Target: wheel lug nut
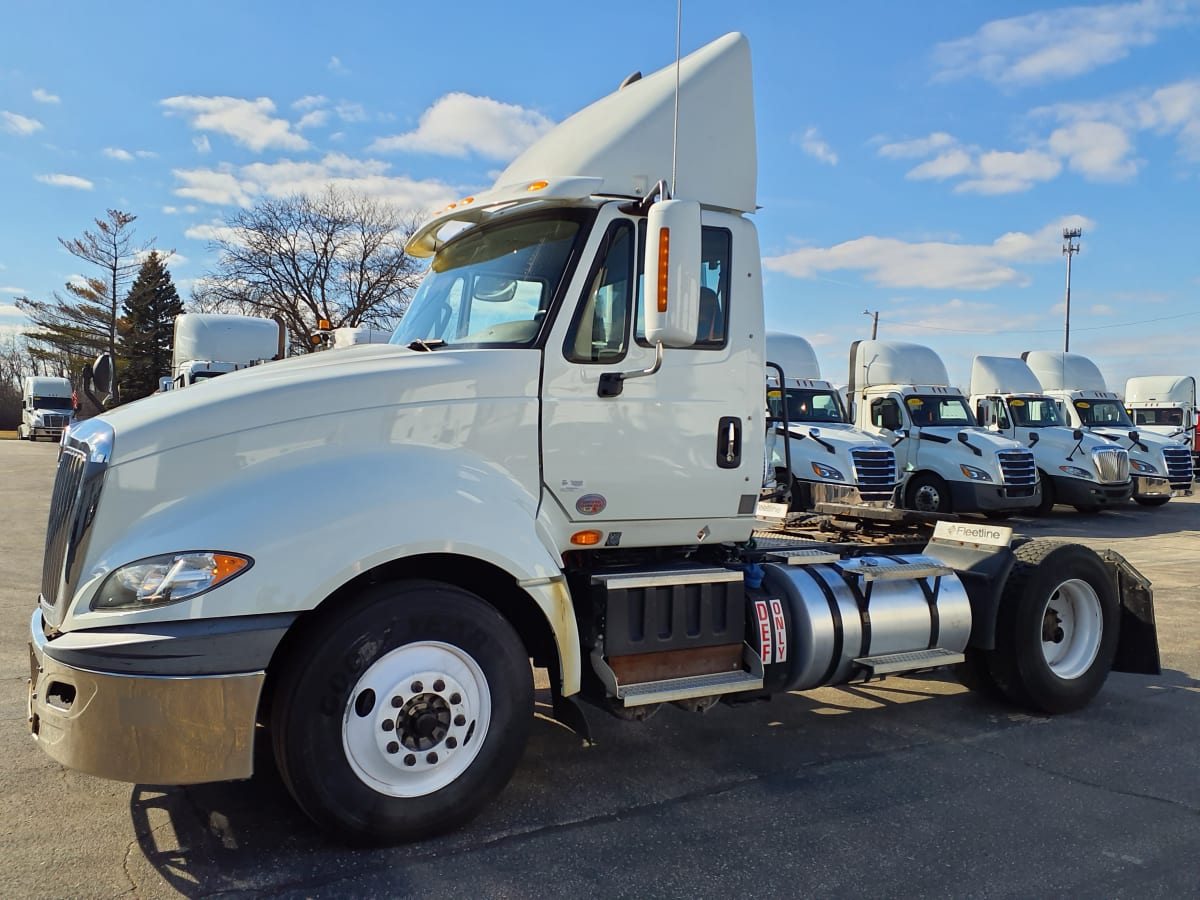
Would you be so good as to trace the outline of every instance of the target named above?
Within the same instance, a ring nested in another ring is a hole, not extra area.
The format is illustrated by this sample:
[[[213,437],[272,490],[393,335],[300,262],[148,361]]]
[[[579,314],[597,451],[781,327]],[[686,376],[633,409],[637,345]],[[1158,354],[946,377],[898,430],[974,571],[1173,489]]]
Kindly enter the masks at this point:
[[[438,754],[435,752],[431,752],[427,754],[426,759],[427,763],[432,764],[436,764],[438,761]]]
[[[433,684],[433,691],[441,693],[445,688],[445,683],[442,679],[437,679]]]
[[[466,719],[464,715],[460,714],[455,717],[454,722],[455,725],[460,727],[466,724]]]
[[[399,748],[399,744],[394,741],[388,743],[386,749],[389,754],[394,754],[398,752]]]
[[[392,697],[391,702],[392,707],[397,709],[403,706],[404,701],[402,696],[397,695]]]
[[[457,705],[461,703],[461,695],[456,692],[451,695],[449,699],[450,704]]]
[[[407,766],[414,766],[416,763],[416,759],[415,755],[411,754],[407,754],[404,758],[403,763]]]
[[[411,691],[416,694],[422,693],[424,689],[422,682],[418,681],[414,681],[411,685]]]
[[[394,730],[395,726],[394,721],[388,719],[383,721],[382,726],[383,731],[388,732]]]
[[[445,739],[445,744],[448,749],[455,749],[458,743],[456,737],[450,736]]]

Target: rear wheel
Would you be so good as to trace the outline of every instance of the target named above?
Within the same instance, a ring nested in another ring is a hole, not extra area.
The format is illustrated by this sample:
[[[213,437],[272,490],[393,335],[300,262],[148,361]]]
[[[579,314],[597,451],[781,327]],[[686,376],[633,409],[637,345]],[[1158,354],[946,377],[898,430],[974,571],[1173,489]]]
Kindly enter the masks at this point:
[[[1112,666],[1118,639],[1119,604],[1115,586],[1106,566],[1095,552],[1081,545],[1035,540],[1015,549],[1017,560],[1004,588],[997,625],[996,649],[982,653],[996,686],[1013,702],[1042,712],[1061,713],[1077,710],[1088,704],[1100,690]]]
[[[533,708],[532,676],[527,653],[514,629],[498,612],[475,595],[454,587],[428,581],[374,586],[305,633],[281,664],[271,718],[272,740],[282,779],[307,815],[337,836],[356,842],[388,843],[426,837],[459,826],[470,819],[507,784],[523,752]]]
[[[927,472],[917,474],[910,479],[905,495],[907,508],[924,513],[949,513],[952,507],[948,486],[945,481],[937,475]]]
[[[1157,507],[1165,504],[1172,498],[1168,497],[1156,497],[1138,498],[1134,497],[1135,502],[1141,505],[1149,507]]]

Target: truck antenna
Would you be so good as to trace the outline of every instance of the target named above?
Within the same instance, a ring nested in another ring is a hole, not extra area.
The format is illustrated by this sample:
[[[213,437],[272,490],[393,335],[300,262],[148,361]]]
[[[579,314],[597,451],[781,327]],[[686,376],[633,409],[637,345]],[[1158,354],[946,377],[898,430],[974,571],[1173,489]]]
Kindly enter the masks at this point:
[[[678,137],[680,82],[680,44],[682,5],[682,0],[677,0],[676,43],[676,56],[675,69],[676,79],[674,109],[674,118],[672,152],[671,196],[675,196],[676,190],[676,168]]]

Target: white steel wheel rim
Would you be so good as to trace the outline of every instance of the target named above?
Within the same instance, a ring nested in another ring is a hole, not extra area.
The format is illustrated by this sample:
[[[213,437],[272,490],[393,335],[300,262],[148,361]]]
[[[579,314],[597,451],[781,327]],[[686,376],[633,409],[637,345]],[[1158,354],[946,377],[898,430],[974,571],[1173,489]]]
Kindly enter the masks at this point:
[[[366,670],[350,692],[343,717],[342,742],[347,761],[357,776],[372,789],[391,797],[417,797],[429,795],[452,783],[470,767],[482,747],[490,725],[491,697],[486,677],[477,662],[461,649],[441,642],[428,641],[408,644],[384,654]]]
[[[1091,585],[1081,579],[1071,579],[1060,584],[1051,594],[1043,610],[1042,623],[1042,650],[1046,663],[1055,675],[1065,680],[1078,678],[1088,671],[1098,655],[1103,633],[1103,617],[1100,599]]]

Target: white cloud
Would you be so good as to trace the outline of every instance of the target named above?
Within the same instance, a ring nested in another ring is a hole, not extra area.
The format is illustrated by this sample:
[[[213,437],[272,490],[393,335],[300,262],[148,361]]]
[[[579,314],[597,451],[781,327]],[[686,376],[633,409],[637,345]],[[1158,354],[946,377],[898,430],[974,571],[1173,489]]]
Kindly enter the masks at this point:
[[[989,244],[962,244],[932,241],[912,242],[877,236],[865,236],[827,248],[805,247],[777,256],[763,258],[765,269],[799,278],[811,278],[833,271],[861,271],[868,282],[890,288],[914,288],[956,290],[987,290],[1008,285],[1023,285],[1029,281],[1017,266],[1058,260],[1061,249],[1061,232],[1064,227],[1092,228],[1093,223],[1084,217],[1070,216],[1048,224],[1034,233],[1012,232],[1001,235]]]
[[[337,104],[335,111],[338,117],[345,122],[358,122],[367,120],[367,112],[361,104],[344,101]]]
[[[404,151],[428,153],[461,158],[473,153],[489,159],[506,160],[513,158],[548,130],[553,123],[538,112],[488,98],[453,92],[442,97],[421,115],[417,129],[402,135],[379,138],[369,147],[372,152]]]
[[[17,296],[23,296],[28,293],[25,289],[13,286],[0,286],[0,294],[7,294]],[[7,313],[12,313],[17,311],[15,306],[10,306],[0,305],[0,315]]]
[[[34,179],[41,183],[57,187],[63,187],[84,190],[93,190],[94,184],[90,180],[77,176],[58,173],[58,174],[35,175]]]
[[[958,144],[957,139],[945,132],[934,132],[926,137],[900,142],[886,143],[880,147],[878,154],[886,158],[917,158],[932,155],[935,151]]]
[[[299,111],[306,111],[322,107],[328,104],[328,98],[322,95],[307,95],[291,103],[291,107]]]
[[[152,253],[156,253],[160,259],[169,267],[183,266],[189,262],[189,258],[174,250],[166,250],[156,248],[138,251],[134,256],[135,261],[140,264],[144,262]]]
[[[157,158],[158,154],[156,152],[147,150],[138,150],[134,151],[135,155],[139,158]]]
[[[1097,304],[1088,308],[1088,312],[1091,314],[1104,316],[1117,314],[1117,309],[1110,305],[1106,304]]]
[[[59,96],[52,93],[41,88],[35,88],[32,92],[33,98],[40,103],[51,104],[58,104],[62,101]]]
[[[1194,3],[1189,0],[1140,0],[1131,3],[1069,7],[990,21],[971,36],[937,45],[935,59],[941,79],[977,76],[999,85],[1027,85],[1076,76],[1127,57],[1132,49],[1152,45],[1161,32],[1195,20]]]
[[[239,230],[225,225],[218,220],[212,222],[192,226],[186,229],[184,233],[185,237],[192,240],[213,241],[224,240],[238,244]]]
[[[200,135],[193,138],[193,146],[196,151],[201,154],[207,154],[211,152],[211,145],[207,135]]]
[[[304,114],[300,120],[296,123],[296,129],[301,130],[312,127],[318,127],[324,125],[330,116],[327,110],[314,110]]]
[[[174,169],[173,174],[183,182],[185,186],[175,189],[175,195],[217,205],[233,205],[248,206],[252,205],[251,186],[243,183],[232,172],[207,169]]]
[[[978,158],[974,173],[976,177],[958,184],[955,188],[956,193],[1000,194],[1022,192],[1030,189],[1036,182],[1051,180],[1061,172],[1062,164],[1057,157],[1034,150],[1028,150],[1023,152],[993,151],[984,153]]]
[[[827,142],[821,139],[818,128],[810,127],[805,132],[803,136],[798,142],[802,150],[808,155],[822,163],[836,165],[838,161],[838,157]]]
[[[345,75],[349,74],[349,70],[342,62],[338,56],[331,56],[327,64],[327,70],[336,75]]]
[[[193,214],[197,212],[199,207],[189,204],[181,207],[172,205],[166,205],[160,208],[164,214],[173,215],[182,213]]]
[[[31,135],[43,128],[43,124],[38,120],[7,111],[0,111],[0,121],[7,132],[25,137]]]
[[[108,147],[103,150],[104,155],[112,159],[123,161],[133,161],[134,155],[128,151],[121,148]]]
[[[1125,130],[1118,125],[1102,122],[1078,122],[1056,130],[1049,137],[1049,148],[1066,160],[1069,168],[1091,179],[1114,181],[1126,180],[1135,176],[1139,165],[1133,160],[1128,158],[1133,148],[1129,137]]]
[[[916,166],[906,174],[906,178],[916,180],[930,179],[939,180],[966,175],[972,171],[974,163],[970,154],[961,149],[955,149],[940,154],[934,158]]]
[[[273,116],[275,105],[269,98],[261,97],[254,100],[224,96],[209,97],[199,96],[176,96],[159,101],[169,114],[179,114],[190,118],[192,129],[226,134],[238,143],[257,152],[270,148],[289,150],[302,150],[308,148],[308,142],[301,136],[293,132],[287,120]]]

